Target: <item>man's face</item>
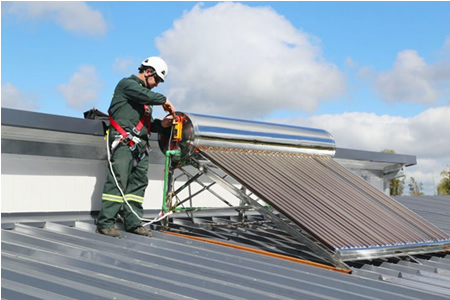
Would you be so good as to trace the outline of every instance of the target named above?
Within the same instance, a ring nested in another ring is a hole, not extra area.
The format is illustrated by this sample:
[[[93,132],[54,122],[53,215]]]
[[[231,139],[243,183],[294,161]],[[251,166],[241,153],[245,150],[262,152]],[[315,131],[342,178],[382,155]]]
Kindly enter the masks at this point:
[[[150,75],[152,74],[152,71],[150,70],[146,70],[147,76],[149,76],[148,79],[148,88],[153,89],[151,88],[157,87],[160,82],[162,82],[162,81],[156,73],[154,75]]]

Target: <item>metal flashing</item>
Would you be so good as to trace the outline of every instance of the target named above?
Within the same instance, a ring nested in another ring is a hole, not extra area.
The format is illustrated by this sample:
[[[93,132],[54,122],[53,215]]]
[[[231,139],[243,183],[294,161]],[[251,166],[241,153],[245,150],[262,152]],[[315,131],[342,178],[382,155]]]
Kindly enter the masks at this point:
[[[406,166],[416,165],[417,161],[416,156],[412,155],[400,154],[389,153],[369,151],[365,151],[352,149],[342,148],[337,148],[334,158],[339,159],[343,159],[343,160],[347,159],[364,161],[386,163],[395,163],[402,164]]]
[[[78,118],[56,115],[11,109],[2,107],[1,110],[2,117],[1,124],[9,126],[30,128],[65,132],[98,135],[104,136],[103,125],[101,121],[89,120]]]

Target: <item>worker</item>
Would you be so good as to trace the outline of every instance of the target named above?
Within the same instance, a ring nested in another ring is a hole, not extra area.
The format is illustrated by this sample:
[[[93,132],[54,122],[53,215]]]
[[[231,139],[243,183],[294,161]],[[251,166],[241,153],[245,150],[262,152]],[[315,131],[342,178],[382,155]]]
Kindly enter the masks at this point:
[[[152,118],[152,105],[163,105],[167,111],[175,112],[175,108],[166,96],[151,90],[166,80],[168,73],[168,67],[164,60],[158,57],[149,57],[143,61],[138,69],[139,73],[123,79],[116,86],[112,100],[108,111],[111,123],[108,136],[110,149],[110,160],[109,169],[102,196],[102,205],[97,221],[97,233],[120,238],[120,233],[115,227],[118,213],[123,208],[124,227],[126,231],[136,234],[151,237],[151,231],[142,226],[141,219],[143,215],[143,205],[144,195],[148,182],[148,169],[150,148],[149,147],[149,138],[150,132],[160,132],[170,130],[173,120],[170,115],[162,120]]]

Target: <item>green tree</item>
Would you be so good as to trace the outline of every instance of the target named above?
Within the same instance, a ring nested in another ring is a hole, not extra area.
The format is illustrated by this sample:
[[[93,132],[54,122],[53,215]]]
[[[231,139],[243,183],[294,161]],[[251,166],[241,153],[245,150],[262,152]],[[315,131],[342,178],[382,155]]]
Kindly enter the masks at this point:
[[[396,178],[390,180],[390,195],[393,196],[400,196],[403,194],[405,181],[406,178],[404,176],[402,179]],[[389,153],[393,154],[397,153],[394,150],[390,149],[385,149],[380,152],[385,153]]]
[[[437,194],[440,195],[450,195],[450,168],[448,168],[446,172],[445,170],[441,172],[441,180],[437,187]]]
[[[422,182],[418,182],[412,177],[410,178],[410,182],[408,185],[410,193],[410,195],[419,196],[425,195],[424,194],[422,190],[423,190],[423,186]]]
[[[390,180],[390,195],[393,196],[400,196],[403,194],[405,181],[405,177],[404,177],[401,179],[397,178],[393,179]]]

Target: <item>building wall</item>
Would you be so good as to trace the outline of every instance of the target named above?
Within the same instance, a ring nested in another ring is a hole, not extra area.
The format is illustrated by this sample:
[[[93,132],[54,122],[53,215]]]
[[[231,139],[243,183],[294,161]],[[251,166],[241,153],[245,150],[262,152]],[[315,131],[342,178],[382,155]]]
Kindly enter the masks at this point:
[[[8,153],[2,153],[2,172],[1,207],[2,213],[31,212],[95,211],[100,209],[103,186],[106,179],[107,167],[107,159],[91,159]],[[162,206],[164,178],[164,158],[155,141],[152,142],[153,152],[148,174],[149,183],[144,200],[144,209],[159,210]],[[204,207],[222,207],[226,205],[206,190],[194,198],[192,205]],[[213,190],[223,195],[234,205],[238,205],[239,201],[216,185]],[[182,176],[175,182],[175,190],[186,182],[186,176]],[[202,186],[195,183],[190,186],[191,194],[201,190]],[[179,196],[182,201],[189,196],[189,189],[185,189]],[[98,138],[98,147],[104,147],[103,138]],[[211,180],[202,177],[203,184],[210,184]],[[187,168],[191,173],[195,175],[195,168]]]

